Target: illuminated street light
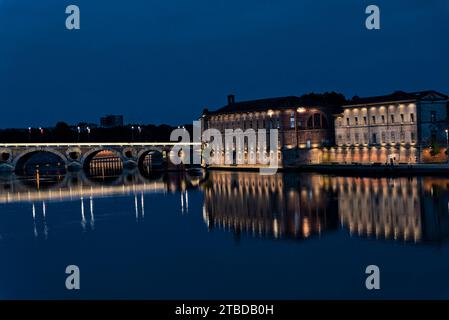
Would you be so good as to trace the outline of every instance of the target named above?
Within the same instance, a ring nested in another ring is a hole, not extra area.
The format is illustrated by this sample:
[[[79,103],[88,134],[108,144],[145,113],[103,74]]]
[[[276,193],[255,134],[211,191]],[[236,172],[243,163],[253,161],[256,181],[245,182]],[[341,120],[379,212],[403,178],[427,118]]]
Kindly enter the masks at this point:
[[[86,127],[87,133],[87,138],[88,142],[90,140],[89,137],[90,139],[90,134],[91,130],[90,127]]]
[[[141,141],[141,133],[142,129],[139,125],[138,127],[139,141]]]

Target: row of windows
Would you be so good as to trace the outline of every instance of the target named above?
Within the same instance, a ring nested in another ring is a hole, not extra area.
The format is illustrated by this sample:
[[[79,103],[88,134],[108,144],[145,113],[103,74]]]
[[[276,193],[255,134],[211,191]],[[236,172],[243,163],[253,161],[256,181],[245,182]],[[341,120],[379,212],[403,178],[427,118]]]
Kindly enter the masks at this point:
[[[257,129],[261,128],[272,129],[280,129],[280,119],[278,118],[276,119],[264,120],[242,121],[234,121],[227,123],[219,123],[215,124],[210,122],[210,126],[218,129],[222,129],[241,128],[244,130],[249,129]]]
[[[376,133],[372,133],[370,141],[369,138],[368,133],[364,133],[363,135],[356,133],[353,135],[354,139],[351,139],[351,134],[348,133],[346,136],[346,141],[343,141],[343,136],[338,134],[337,141],[340,144],[367,144],[390,143],[416,143],[416,134],[413,132],[411,132],[408,141],[406,141],[406,135],[404,131],[398,134],[394,132],[386,133],[388,132],[382,132],[380,136]],[[389,141],[386,141],[388,137]]]
[[[352,123],[351,122],[349,117],[346,118],[346,125],[349,126],[352,124],[354,125],[356,126],[361,125],[366,125],[371,124],[369,125],[377,124],[378,119],[380,124],[386,124],[387,119],[385,115],[381,115],[380,117],[372,116],[370,120],[372,121],[369,124],[367,116],[364,116],[360,118],[358,116],[354,117],[354,122]],[[397,119],[396,118],[394,114],[390,115],[389,123],[391,124],[395,124]],[[411,124],[415,123],[415,117],[413,113],[411,113],[408,120]],[[400,123],[405,123],[406,121],[405,116],[404,114],[400,114],[400,120],[399,118]],[[341,119],[340,119],[338,124],[341,128],[342,124]]]
[[[269,119],[241,121],[221,122],[211,121],[210,126],[218,129],[235,128],[242,128],[243,130],[250,129],[257,129],[261,128],[272,129],[280,129],[281,123],[280,118],[272,118],[274,119]],[[290,116],[289,127],[290,129],[294,129],[296,125],[296,120],[298,123],[298,129],[326,129],[329,127],[327,119],[324,115],[320,113],[316,113],[310,116],[306,119],[300,116],[301,117],[296,118],[293,111]]]

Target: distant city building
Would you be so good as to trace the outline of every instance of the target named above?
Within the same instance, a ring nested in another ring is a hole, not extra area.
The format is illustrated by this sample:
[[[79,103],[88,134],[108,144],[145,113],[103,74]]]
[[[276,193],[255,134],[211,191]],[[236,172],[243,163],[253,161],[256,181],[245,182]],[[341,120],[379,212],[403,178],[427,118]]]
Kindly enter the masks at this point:
[[[219,130],[224,137],[225,129],[240,129],[244,131],[251,129],[257,131],[261,129],[279,129],[277,157],[281,166],[300,157],[301,150],[318,149],[325,146],[330,146],[334,144],[333,113],[338,112],[338,105],[328,101],[321,95],[311,95],[300,97],[292,96],[239,102],[235,102],[235,95],[230,95],[226,106],[211,112],[205,109],[201,118],[203,131],[210,128]],[[249,159],[257,159],[257,165],[262,153],[267,151],[249,149],[245,140],[244,153],[244,166],[250,163]],[[232,150],[220,150],[222,162],[223,167],[228,157],[235,158],[235,145]],[[307,152],[306,158],[313,153]]]
[[[100,120],[100,123],[101,127],[110,128],[123,126],[124,123],[122,115],[108,115],[104,117],[103,116]]]
[[[437,152],[440,147],[447,147],[448,141],[448,96],[435,91],[407,92],[397,91],[392,94],[384,96],[361,98],[356,97],[343,106],[343,112],[335,117],[336,143],[338,148],[330,154],[329,161],[352,163],[411,163],[437,161],[447,161],[447,156],[442,152]]]

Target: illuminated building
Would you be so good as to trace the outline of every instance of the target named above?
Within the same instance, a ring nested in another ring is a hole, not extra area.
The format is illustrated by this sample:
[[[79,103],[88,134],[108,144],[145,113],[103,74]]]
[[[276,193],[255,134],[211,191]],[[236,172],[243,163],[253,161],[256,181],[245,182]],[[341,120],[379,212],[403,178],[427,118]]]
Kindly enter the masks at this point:
[[[434,91],[409,92],[397,91],[390,95],[364,98],[355,97],[343,106],[343,113],[335,116],[335,137],[337,147],[330,151],[327,160],[331,162],[346,163],[409,163],[432,162],[447,162],[447,157],[440,148],[446,148],[448,143],[448,96]]]
[[[322,147],[334,145],[333,113],[337,111],[338,105],[335,101],[344,97],[340,95],[332,93],[321,95],[307,95],[300,97],[294,96],[237,102],[234,95],[228,96],[228,104],[217,111],[204,110],[202,117],[202,130],[211,129],[218,129],[224,138],[225,129],[240,129],[245,132],[249,129],[257,131],[261,129],[278,129],[278,158],[280,166],[292,163],[303,157],[305,161],[313,162],[318,160],[316,151]],[[249,148],[245,145],[244,163],[240,166],[244,166],[250,163],[249,159],[257,159],[257,165],[262,152],[268,152],[257,148]],[[224,166],[225,160],[225,150],[220,150],[222,162],[219,166]]]

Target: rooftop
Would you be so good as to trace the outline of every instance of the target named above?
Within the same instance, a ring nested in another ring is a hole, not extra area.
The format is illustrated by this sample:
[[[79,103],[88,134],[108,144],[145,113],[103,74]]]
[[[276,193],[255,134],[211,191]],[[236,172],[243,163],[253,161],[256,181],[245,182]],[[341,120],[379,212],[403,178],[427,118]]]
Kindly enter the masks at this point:
[[[238,102],[235,102],[235,95],[228,95],[228,104],[215,111],[204,110],[203,114],[226,114],[242,112],[250,112],[265,111],[271,109],[285,109],[303,107],[330,107],[337,108],[346,100],[343,95],[333,92],[330,93],[318,94],[311,93],[300,97],[296,96],[291,96],[271,98],[262,99]]]
[[[375,104],[393,102],[409,102],[421,100],[424,101],[443,101],[448,99],[448,96],[433,90],[427,90],[423,91],[411,92],[397,91],[388,95],[368,97],[361,98],[356,96],[347,102],[346,107],[350,106],[361,105]]]

